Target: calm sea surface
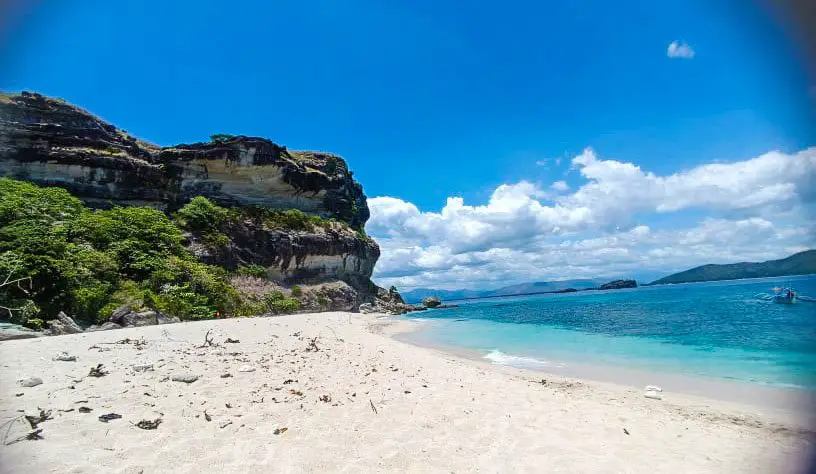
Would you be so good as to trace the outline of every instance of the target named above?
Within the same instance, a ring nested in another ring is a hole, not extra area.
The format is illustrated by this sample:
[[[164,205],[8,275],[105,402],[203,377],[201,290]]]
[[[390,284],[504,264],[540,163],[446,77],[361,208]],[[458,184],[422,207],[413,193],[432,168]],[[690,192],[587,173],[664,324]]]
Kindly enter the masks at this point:
[[[755,297],[759,293],[770,293],[773,287],[790,284],[801,294],[816,298],[816,277],[810,276],[657,286],[632,289],[499,298],[461,302],[459,308],[412,313],[411,318],[425,321],[420,330],[410,336],[417,343],[474,350],[495,363],[530,368],[564,367],[573,364],[613,366],[733,380],[776,386],[816,389],[816,303],[801,301],[794,305],[775,304]]]

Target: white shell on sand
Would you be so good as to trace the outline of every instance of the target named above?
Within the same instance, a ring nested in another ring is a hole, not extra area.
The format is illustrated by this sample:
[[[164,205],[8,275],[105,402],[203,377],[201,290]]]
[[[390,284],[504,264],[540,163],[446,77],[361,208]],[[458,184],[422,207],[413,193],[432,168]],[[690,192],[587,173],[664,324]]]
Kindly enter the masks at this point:
[[[70,361],[72,362],[77,360],[76,356],[70,355],[70,354],[66,352],[62,352],[52,359],[55,361]]]
[[[651,391],[662,392],[663,390],[661,387],[652,385],[648,385],[645,387],[645,391]]]
[[[649,399],[662,400],[662,396],[659,392],[652,390],[650,390],[645,392],[644,397]]]

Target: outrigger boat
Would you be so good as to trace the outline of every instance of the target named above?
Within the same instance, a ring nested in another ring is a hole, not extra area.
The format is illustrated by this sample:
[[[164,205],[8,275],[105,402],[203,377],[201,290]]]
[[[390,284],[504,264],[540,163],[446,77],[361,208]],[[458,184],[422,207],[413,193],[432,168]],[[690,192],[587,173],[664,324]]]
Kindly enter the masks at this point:
[[[796,302],[797,296],[795,292],[792,288],[788,287],[782,288],[775,288],[773,289],[775,293],[773,296],[773,300],[775,303],[786,304],[792,304]]]

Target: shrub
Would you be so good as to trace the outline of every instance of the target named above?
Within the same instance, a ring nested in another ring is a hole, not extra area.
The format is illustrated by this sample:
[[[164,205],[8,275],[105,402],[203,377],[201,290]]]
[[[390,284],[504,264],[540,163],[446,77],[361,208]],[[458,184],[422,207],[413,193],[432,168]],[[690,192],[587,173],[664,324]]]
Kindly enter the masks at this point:
[[[317,297],[317,301],[320,306],[325,308],[329,306],[330,305],[330,301],[326,296],[322,295],[318,295]]]
[[[287,314],[292,313],[300,309],[302,305],[299,300],[285,298],[274,302],[270,305],[270,309],[274,312],[280,314]]]
[[[142,305],[146,305],[145,300],[145,290],[139,286],[139,284],[131,280],[127,280],[122,282],[118,288],[116,288],[109,298],[107,303],[97,312],[97,323],[101,324],[107,321],[115,310],[123,305],[129,305],[132,310],[138,310]],[[151,308],[156,309],[155,303]]]
[[[203,241],[209,248],[216,249],[226,247],[229,243],[229,239],[226,235],[215,232],[207,233],[202,236]]]
[[[303,295],[303,290],[298,286],[296,285],[291,288],[291,296],[295,297],[299,297]]]
[[[267,294],[263,297],[265,304],[271,308],[274,303],[281,300],[285,299],[284,294],[280,291],[274,291]]]
[[[154,300],[157,308],[161,311],[178,317],[185,320],[190,320],[211,319],[215,317],[216,309],[209,304],[209,298],[194,291],[188,283],[181,285],[165,285],[162,289],[160,294],[156,295]]]
[[[268,307],[266,303],[255,298],[248,298],[250,299],[243,300],[235,312],[235,316],[253,316],[265,313],[268,311]]]
[[[41,319],[35,318],[31,318],[33,319],[29,319],[25,322],[25,326],[33,330],[38,331],[42,330],[45,324],[43,320]]]
[[[176,213],[176,218],[182,228],[195,232],[206,233],[211,233],[219,231],[222,225],[227,221],[230,216],[230,211],[216,204],[204,197],[200,196],[194,198]]]
[[[273,292],[266,294],[263,299],[264,303],[270,311],[279,314],[285,314],[295,312],[301,308],[301,302],[295,299],[285,297],[283,293],[279,291],[273,291]]]
[[[243,276],[247,276],[259,278],[265,278],[267,274],[266,268],[260,265],[254,264],[248,265],[239,265],[236,270],[236,274]]]

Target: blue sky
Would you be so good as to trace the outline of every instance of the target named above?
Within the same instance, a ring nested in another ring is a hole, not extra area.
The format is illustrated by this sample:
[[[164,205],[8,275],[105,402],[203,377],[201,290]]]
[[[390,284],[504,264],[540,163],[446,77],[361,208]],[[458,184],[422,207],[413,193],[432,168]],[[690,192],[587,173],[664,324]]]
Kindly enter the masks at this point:
[[[711,163],[745,161],[775,149],[790,154],[814,145],[811,88],[796,47],[769,13],[748,2],[689,1],[678,4],[648,1],[617,3],[602,1],[533,2],[341,1],[259,2],[146,2],[41,2],[16,15],[1,47],[0,89],[33,90],[74,102],[140,137],[164,145],[203,140],[214,132],[265,136],[291,148],[333,151],[345,157],[370,197],[390,196],[415,205],[421,212],[439,212],[450,196],[460,196],[469,205],[485,205],[499,186],[526,181],[544,189],[562,179],[574,191],[588,180],[571,162],[589,146],[599,155],[666,176]],[[644,210],[637,222],[676,228],[714,215],[703,206],[692,206],[669,218]],[[667,47],[673,40],[690,46],[694,58],[668,58]]]

